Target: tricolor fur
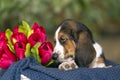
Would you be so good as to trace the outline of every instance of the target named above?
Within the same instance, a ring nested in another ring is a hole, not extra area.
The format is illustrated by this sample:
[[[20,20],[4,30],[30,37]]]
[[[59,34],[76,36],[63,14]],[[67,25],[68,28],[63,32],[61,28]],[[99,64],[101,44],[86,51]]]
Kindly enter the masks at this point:
[[[101,67],[105,67],[105,59],[103,53],[102,48],[98,43],[94,41],[91,31],[83,24],[75,21],[73,20],[68,19],[68,20],[63,21],[59,26],[55,33],[55,38],[54,36],[55,44],[55,45],[53,53],[53,58],[60,63],[72,61],[74,60],[78,67],[87,67],[92,68]]]

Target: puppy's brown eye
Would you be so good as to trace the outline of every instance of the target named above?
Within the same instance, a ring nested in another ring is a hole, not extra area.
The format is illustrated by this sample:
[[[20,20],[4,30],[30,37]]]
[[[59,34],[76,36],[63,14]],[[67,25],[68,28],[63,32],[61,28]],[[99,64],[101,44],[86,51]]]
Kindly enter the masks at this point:
[[[59,40],[61,44],[64,44],[65,43],[67,39],[65,38],[60,38],[60,40]]]

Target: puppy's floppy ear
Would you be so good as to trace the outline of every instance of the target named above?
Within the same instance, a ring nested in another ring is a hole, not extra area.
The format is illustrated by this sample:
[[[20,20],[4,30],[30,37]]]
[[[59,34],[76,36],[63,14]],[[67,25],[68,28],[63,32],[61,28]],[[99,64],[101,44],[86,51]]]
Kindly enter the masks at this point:
[[[92,62],[96,54],[95,50],[92,43],[92,40],[91,40],[87,31],[83,31],[81,32],[80,32],[78,36],[78,40],[76,44],[77,45],[76,50],[75,57],[75,61],[79,67],[86,67],[87,66],[88,67],[91,62]]]

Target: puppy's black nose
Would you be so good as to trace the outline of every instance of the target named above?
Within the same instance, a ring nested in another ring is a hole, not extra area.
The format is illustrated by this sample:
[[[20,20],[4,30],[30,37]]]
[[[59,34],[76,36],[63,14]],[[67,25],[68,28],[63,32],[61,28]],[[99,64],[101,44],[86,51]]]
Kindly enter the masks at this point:
[[[58,54],[57,53],[53,53],[52,58],[52,59],[56,60],[58,58]]]

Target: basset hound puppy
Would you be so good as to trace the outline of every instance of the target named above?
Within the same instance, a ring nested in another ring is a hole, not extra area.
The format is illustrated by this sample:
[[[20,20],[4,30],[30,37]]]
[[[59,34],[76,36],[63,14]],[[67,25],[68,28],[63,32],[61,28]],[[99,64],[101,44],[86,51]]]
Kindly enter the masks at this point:
[[[69,19],[65,20],[59,25],[59,26],[55,33],[55,35],[54,39],[55,45],[52,58],[61,64],[59,66],[58,68],[64,70],[69,70],[80,67],[97,68],[101,68],[106,67],[105,62],[105,57],[104,57],[102,48],[93,38],[91,31],[83,24],[79,22]]]

